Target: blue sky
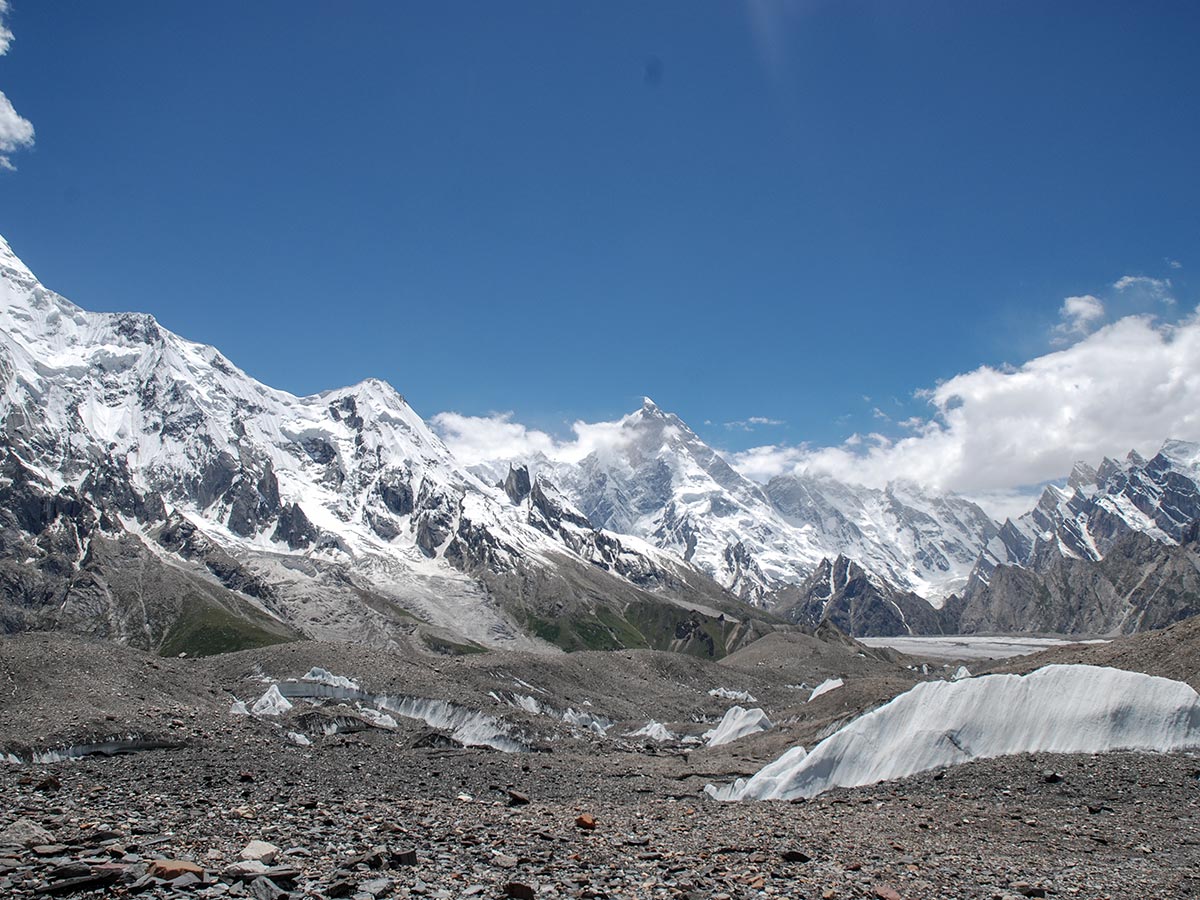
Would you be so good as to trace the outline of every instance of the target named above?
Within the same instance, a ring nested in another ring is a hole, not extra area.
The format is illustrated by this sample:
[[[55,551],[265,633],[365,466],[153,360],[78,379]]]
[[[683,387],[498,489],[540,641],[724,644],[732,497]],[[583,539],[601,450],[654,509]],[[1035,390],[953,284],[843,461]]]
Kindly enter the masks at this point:
[[[721,447],[839,443],[854,432],[901,433],[898,420],[929,415],[928,400],[912,394],[983,365],[1022,364],[1125,314],[1190,312],[1200,210],[1197,159],[1200,9],[1195,3],[894,2],[184,3],[10,0],[7,24],[16,38],[0,62],[0,89],[36,130],[36,145],[10,153],[16,172],[0,172],[0,232],[47,285],[92,310],[148,310],[174,331],[216,345],[260,380],[303,394],[378,375],[392,382],[422,414],[512,412],[514,420],[561,435],[570,421],[614,419],[651,395]],[[1066,296],[1099,297],[1106,314],[1073,333],[1059,319]],[[1169,289],[1114,290],[1122,276],[1154,278]],[[785,424],[724,427],[754,417]]]

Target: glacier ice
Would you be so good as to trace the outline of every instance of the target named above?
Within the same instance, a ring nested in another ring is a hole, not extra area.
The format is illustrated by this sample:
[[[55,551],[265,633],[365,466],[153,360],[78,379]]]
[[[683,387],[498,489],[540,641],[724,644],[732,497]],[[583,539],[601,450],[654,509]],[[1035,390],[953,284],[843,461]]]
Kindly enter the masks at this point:
[[[1164,678],[1110,668],[1079,665],[1051,665],[1025,675],[988,675],[956,681],[923,682],[879,708],[858,718],[818,744],[811,753],[780,758],[743,783],[709,791],[710,796],[729,800],[813,797],[831,788],[865,785],[977,759],[1032,752],[1093,753],[1119,750],[1170,751],[1200,747],[1200,696],[1187,684]]]
[[[677,736],[666,728],[663,724],[653,720],[648,722],[641,729],[626,733],[626,737],[644,737],[657,742],[664,742],[676,740]]]
[[[293,704],[282,695],[277,685],[272,684],[258,701],[256,701],[250,711],[254,716],[275,716],[280,715],[292,709]]]
[[[722,687],[709,689],[708,694],[713,697],[751,703],[756,702],[756,698],[746,691],[738,691]]]
[[[806,757],[806,749],[802,746],[796,746],[791,748],[781,756],[758,772],[752,779],[760,790],[769,790],[774,788],[780,780],[788,775],[794,766],[798,765]],[[730,785],[718,786],[710,784],[705,786],[705,793],[715,799],[725,801],[743,799],[741,795],[747,785],[747,779],[739,778]]]
[[[727,710],[718,726],[705,734],[707,747],[713,747],[732,742],[757,732],[769,730],[773,725],[762,708],[745,709],[740,706],[734,706]]]
[[[302,681],[325,684],[334,687],[339,687],[357,691],[360,687],[355,681],[345,676],[334,675],[324,668],[312,667],[301,679]]]
[[[844,681],[840,678],[831,678],[825,680],[813,690],[809,698],[809,702],[824,694],[844,686]]]

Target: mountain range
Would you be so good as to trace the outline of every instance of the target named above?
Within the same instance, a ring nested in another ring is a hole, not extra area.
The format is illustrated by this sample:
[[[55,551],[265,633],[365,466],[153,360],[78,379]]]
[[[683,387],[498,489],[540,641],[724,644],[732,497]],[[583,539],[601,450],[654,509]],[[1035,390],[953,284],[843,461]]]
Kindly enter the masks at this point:
[[[259,383],[214,349],[173,334],[144,313],[90,313],[44,287],[0,237],[0,630],[57,629],[94,634],[164,652],[210,652],[307,636],[388,645],[412,631],[447,653],[487,647],[597,649],[646,646],[719,657],[769,631],[830,623],[854,635],[972,630],[1106,632],[1138,630],[1194,613],[1200,580],[1195,522],[1200,515],[1200,446],[1170,440],[1156,456],[1077,465],[1062,487],[1050,485],[1034,509],[1015,520],[996,523],[973,501],[901,482],[873,489],[818,474],[783,475],[761,485],[743,476],[678,418],[648,400],[621,421],[612,441],[576,463],[535,456],[465,466],[394,388],[376,379],[302,398]]]

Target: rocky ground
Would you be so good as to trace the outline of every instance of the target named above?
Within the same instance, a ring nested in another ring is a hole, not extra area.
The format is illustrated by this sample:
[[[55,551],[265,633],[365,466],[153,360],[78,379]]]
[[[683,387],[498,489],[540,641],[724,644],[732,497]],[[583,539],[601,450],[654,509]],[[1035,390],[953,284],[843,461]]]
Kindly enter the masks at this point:
[[[34,750],[132,733],[158,749],[56,762],[0,765],[0,896],[294,897],[807,898],[1200,897],[1200,759],[1187,755],[1022,756],[988,761],[866,788],[837,790],[803,803],[717,803],[703,795],[703,785],[750,774],[792,742],[807,742],[913,683],[912,662],[831,641],[793,639],[744,651],[721,665],[651,652],[535,657],[504,653],[454,658],[405,653],[383,655],[344,646],[300,644],[202,660],[160,659],[107,645],[39,635],[0,639],[0,745],[29,759]],[[353,706],[299,704],[279,717],[232,716],[232,698],[254,701],[274,679],[297,677],[315,664],[376,690],[447,700],[492,714],[536,748],[520,754],[445,745],[425,723],[400,718],[394,726],[325,735],[310,716],[354,718]],[[707,694],[716,687],[752,693],[777,726],[770,732],[714,749],[626,737],[631,727],[654,717],[680,732],[704,730],[733,701]],[[507,704],[497,688],[521,686],[551,709],[586,707],[614,722],[606,737]],[[843,676],[846,686],[805,704],[798,683]],[[312,742],[300,747],[286,736],[299,727]]]

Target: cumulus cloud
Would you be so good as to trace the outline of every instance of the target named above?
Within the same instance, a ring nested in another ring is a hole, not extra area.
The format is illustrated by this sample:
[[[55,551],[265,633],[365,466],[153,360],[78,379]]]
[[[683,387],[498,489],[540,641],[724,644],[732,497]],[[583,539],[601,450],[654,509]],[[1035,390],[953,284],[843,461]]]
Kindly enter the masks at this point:
[[[433,416],[430,421],[443,440],[463,464],[473,465],[483,461],[527,458],[542,454],[553,457],[559,443],[547,433],[530,429],[523,425],[512,421],[513,413],[509,412],[480,417],[463,415],[456,412],[442,412]]]
[[[15,167],[9,155],[16,151],[32,147],[34,143],[34,128],[30,122],[18,114],[5,94],[0,90],[0,168],[12,171]],[[0,0],[0,56],[6,54],[13,40],[12,32],[5,23],[4,18],[10,9],[7,0]]]
[[[1105,312],[1104,304],[1100,299],[1092,295],[1066,297],[1060,309],[1061,322],[1056,328],[1060,341],[1065,340],[1068,334],[1085,334],[1103,319]]]
[[[875,485],[902,478],[937,489],[957,491],[981,499],[1020,496],[1022,488],[1064,477],[1076,460],[1098,461],[1101,457],[1122,455],[1131,449],[1152,454],[1165,438],[1200,439],[1200,317],[1195,313],[1177,324],[1162,324],[1147,316],[1127,316],[1066,347],[1012,368],[981,367],[951,378],[925,393],[935,415],[907,436],[891,442],[851,440],[834,447],[764,447],[733,454],[731,462],[745,474],[760,480],[785,472],[825,472],[848,481]]]
[[[573,439],[560,440],[546,432],[530,428],[512,421],[513,412],[498,413],[487,416],[469,416],[454,412],[442,412],[433,416],[429,421],[459,461],[468,466],[486,462],[514,460],[527,460],[542,456],[555,461],[577,462],[594,451],[602,452],[618,448],[628,440],[629,435],[623,428],[624,420],[590,423],[578,420],[572,425]]]
[[[812,452],[808,445],[791,446],[783,445],[765,445],[729,455],[729,460],[741,474],[753,480],[765,483],[777,475],[803,469]]]

